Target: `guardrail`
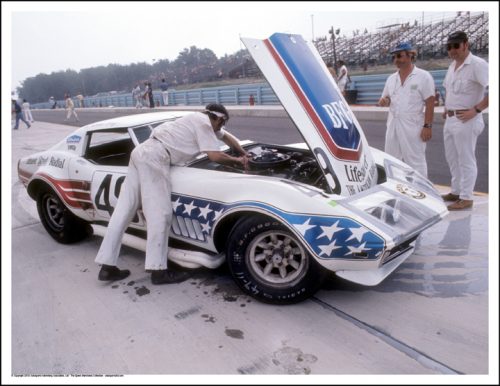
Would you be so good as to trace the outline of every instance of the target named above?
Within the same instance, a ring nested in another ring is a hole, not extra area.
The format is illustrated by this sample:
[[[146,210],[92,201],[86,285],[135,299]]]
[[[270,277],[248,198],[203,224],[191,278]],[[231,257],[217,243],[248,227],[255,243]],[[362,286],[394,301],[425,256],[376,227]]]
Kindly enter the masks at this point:
[[[210,103],[220,103],[226,105],[249,105],[252,98],[255,105],[280,105],[279,101],[268,83],[261,83],[183,90],[170,89],[168,96],[169,105],[204,105]],[[381,95],[386,79],[390,74],[352,76],[349,90],[357,90],[357,96],[354,103],[368,105],[376,104]],[[84,107],[106,107],[110,106],[121,107],[132,107],[136,105],[131,93],[116,95],[84,98]],[[442,85],[447,70],[436,70],[430,72],[441,95],[445,95]],[[163,99],[160,91],[153,91],[153,97],[156,106],[163,106]],[[32,104],[32,108],[47,109],[51,107],[48,102]],[[64,107],[64,100],[57,100],[58,108]],[[74,97],[75,106],[79,108],[79,101]],[[142,103],[146,106],[146,99]]]

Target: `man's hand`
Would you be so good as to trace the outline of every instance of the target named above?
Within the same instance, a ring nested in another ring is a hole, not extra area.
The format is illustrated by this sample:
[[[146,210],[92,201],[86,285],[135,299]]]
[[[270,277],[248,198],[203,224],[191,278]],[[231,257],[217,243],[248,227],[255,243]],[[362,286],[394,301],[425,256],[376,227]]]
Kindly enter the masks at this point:
[[[381,97],[378,102],[377,105],[381,107],[386,107],[390,106],[390,103],[391,101],[389,96],[385,97]]]
[[[423,127],[421,133],[421,138],[423,142],[425,142],[429,141],[432,137],[432,129],[427,127]]]
[[[459,120],[465,123],[466,122],[473,118],[478,114],[473,107],[470,109],[459,112],[456,112],[456,115]]]

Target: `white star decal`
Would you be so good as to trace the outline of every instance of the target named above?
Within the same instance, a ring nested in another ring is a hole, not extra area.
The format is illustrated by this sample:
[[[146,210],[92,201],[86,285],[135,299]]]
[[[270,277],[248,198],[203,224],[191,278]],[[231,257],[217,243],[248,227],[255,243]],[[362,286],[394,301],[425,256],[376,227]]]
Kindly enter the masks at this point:
[[[207,234],[209,234],[211,229],[211,225],[210,227],[209,223],[200,223],[202,229],[202,233],[203,232]]]
[[[184,212],[182,213],[187,213],[189,217],[190,215],[191,217],[191,214],[192,210],[197,206],[193,205],[194,201],[190,201],[192,202],[188,204],[184,204],[185,208]]]
[[[173,213],[174,211],[175,213],[177,209],[180,205],[184,205],[181,203],[180,202],[180,198],[179,198],[174,202],[172,202]]]
[[[336,249],[341,248],[341,246],[336,246],[336,241],[338,240],[334,240],[332,243],[325,245],[320,245],[319,247],[321,251],[320,256],[324,254],[328,257],[331,255],[332,251]]]
[[[361,242],[362,238],[365,233],[368,233],[368,230],[361,226],[362,227],[356,228],[349,228],[352,234],[346,241],[348,241],[354,238],[356,238],[358,242]]]
[[[357,247],[355,246],[347,246],[349,249],[350,250],[346,255],[350,254],[359,253],[366,249],[365,246],[366,242]],[[368,248],[367,250],[369,250]]]
[[[215,221],[222,215],[223,209],[219,210],[221,211],[215,211],[214,209],[213,213],[214,211],[214,216],[213,221]]]
[[[199,216],[204,218],[206,220],[209,213],[210,213],[214,210],[209,209],[210,204],[207,204],[207,206],[203,208],[199,206],[200,214]]]
[[[295,228],[297,228],[300,233],[304,236],[307,231],[308,230],[312,228],[316,227],[316,225],[310,225],[309,223],[311,219],[309,218],[307,221],[302,224],[293,224]]]
[[[339,231],[345,229],[345,228],[340,227],[336,226],[339,224],[340,220],[333,224],[334,225],[328,227],[326,226],[321,226],[321,228],[323,231],[323,233],[316,238],[318,239],[326,235],[331,242],[333,235],[334,234]]]

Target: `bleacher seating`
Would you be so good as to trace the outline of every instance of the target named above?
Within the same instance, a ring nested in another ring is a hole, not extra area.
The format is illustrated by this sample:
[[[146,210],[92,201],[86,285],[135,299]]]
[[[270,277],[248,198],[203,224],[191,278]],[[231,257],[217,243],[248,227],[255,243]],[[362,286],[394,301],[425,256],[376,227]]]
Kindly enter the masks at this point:
[[[315,38],[314,43],[325,62],[333,61],[334,57],[338,60],[342,60],[352,67],[367,65],[376,65],[385,64],[390,62],[389,50],[400,42],[411,42],[418,52],[419,58],[429,59],[447,57],[447,52],[445,46],[448,35],[454,31],[461,30],[468,34],[471,51],[477,54],[487,55],[489,46],[489,22],[488,13],[483,12],[474,14],[467,12],[458,12],[456,17],[449,19],[421,24],[417,20],[412,24],[408,22],[404,23],[398,23],[378,28],[378,32],[372,33],[356,30],[351,38],[344,36],[335,36],[334,45],[331,36]]]

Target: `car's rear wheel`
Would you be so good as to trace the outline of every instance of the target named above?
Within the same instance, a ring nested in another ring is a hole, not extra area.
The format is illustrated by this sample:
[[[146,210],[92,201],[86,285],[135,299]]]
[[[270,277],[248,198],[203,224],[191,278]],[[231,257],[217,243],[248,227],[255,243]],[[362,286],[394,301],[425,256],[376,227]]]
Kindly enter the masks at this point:
[[[44,187],[37,193],[37,208],[42,224],[51,237],[61,243],[67,244],[76,242],[85,238],[91,234],[92,230],[89,223],[75,216],[63,203],[57,194],[50,187]]]
[[[248,294],[262,301],[277,304],[287,304],[300,302],[315,293],[320,286],[325,276],[324,270],[317,264],[294,234],[278,221],[262,216],[256,216],[241,220],[235,226],[229,238],[227,253],[227,260],[232,276],[240,288]]]

